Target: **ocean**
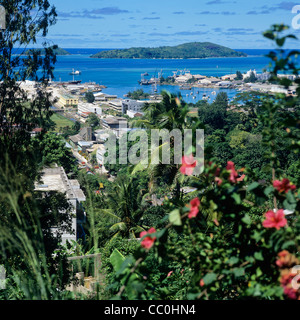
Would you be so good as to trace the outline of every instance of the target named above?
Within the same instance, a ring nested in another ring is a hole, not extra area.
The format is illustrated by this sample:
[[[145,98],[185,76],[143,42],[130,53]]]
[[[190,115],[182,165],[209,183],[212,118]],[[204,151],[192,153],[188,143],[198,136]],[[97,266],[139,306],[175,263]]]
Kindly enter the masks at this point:
[[[121,99],[128,93],[141,88],[148,93],[153,93],[153,86],[141,86],[138,82],[141,78],[141,74],[146,73],[150,74],[148,78],[156,76],[161,72],[164,78],[178,72],[188,70],[193,74],[199,74],[207,76],[221,76],[236,73],[236,71],[246,72],[251,69],[255,69],[259,74],[268,67],[270,60],[265,56],[270,50],[262,50],[236,49],[248,54],[248,57],[230,58],[185,59],[96,59],[89,57],[93,54],[107,49],[65,49],[72,54],[65,56],[57,56],[57,62],[55,66],[54,77],[53,81],[68,81],[73,80],[73,76],[69,74],[73,69],[82,71],[80,75],[74,76],[74,80],[80,80],[83,82],[94,82],[108,87],[101,92],[109,94],[116,95]],[[192,95],[187,91],[180,91],[179,86],[159,86],[158,84],[157,89],[158,93],[165,90],[175,94],[180,92],[186,102],[195,102],[202,99],[203,93],[210,97],[211,102],[214,98],[212,92],[226,91],[230,99],[236,95],[237,91],[229,89],[219,89],[205,88],[195,89]]]

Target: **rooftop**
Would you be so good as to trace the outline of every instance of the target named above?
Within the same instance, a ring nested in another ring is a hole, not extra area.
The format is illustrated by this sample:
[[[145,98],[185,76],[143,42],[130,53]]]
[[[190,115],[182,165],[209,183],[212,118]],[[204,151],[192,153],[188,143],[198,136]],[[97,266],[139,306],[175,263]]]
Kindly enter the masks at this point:
[[[69,180],[63,168],[64,167],[56,167],[54,168],[48,168],[44,169],[42,175],[41,182],[37,182],[35,185],[35,190],[43,192],[54,191],[65,193],[68,199],[76,199],[81,202],[87,200],[83,192],[80,188],[79,182],[76,180]]]

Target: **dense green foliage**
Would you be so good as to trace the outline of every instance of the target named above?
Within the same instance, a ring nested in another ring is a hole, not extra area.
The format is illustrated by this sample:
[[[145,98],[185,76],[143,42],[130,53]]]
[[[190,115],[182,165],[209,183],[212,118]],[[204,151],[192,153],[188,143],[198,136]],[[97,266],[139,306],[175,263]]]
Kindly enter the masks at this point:
[[[70,53],[66,50],[61,48],[56,45],[51,46],[49,48],[53,50],[53,53],[57,56],[63,56],[70,55]],[[33,50],[37,52],[37,53],[41,55],[45,55],[46,51],[46,50],[42,48],[43,49],[31,49]],[[26,51],[25,54],[31,53],[30,52],[30,51]]]
[[[223,46],[207,42],[192,42],[172,47],[168,46],[161,47],[155,48],[139,48],[121,49],[115,50],[103,51],[92,56],[92,58],[103,58],[134,59],[185,59],[198,58],[221,57],[242,57],[247,55],[241,52],[236,51]]]
[[[203,101],[193,105],[186,104],[181,97],[164,92],[162,103],[145,105],[143,118],[131,122],[132,126],[142,127],[148,135],[151,129],[169,130],[205,129],[205,160],[202,173],[193,176],[193,166],[183,157],[181,166],[171,160],[169,165],[163,165],[160,152],[163,145],[162,139],[155,151],[159,153],[159,163],[140,163],[136,165],[105,165],[109,175],[97,173],[91,168],[82,169],[79,173],[74,167],[75,161],[65,147],[61,136],[46,131],[52,127],[50,107],[51,101],[45,90],[48,77],[52,74],[55,57],[52,49],[45,49],[46,56],[42,57],[36,52],[29,52],[24,64],[18,57],[12,57],[12,48],[19,44],[27,46],[36,40],[36,36],[40,31],[45,37],[49,25],[54,24],[56,14],[47,1],[2,1],[10,18],[0,49],[0,106],[1,110],[0,161],[0,263],[7,271],[7,287],[0,291],[0,299],[89,299],[89,295],[75,296],[68,291],[66,285],[71,281],[66,257],[101,253],[102,266],[97,266],[103,277],[102,289],[92,298],[107,299],[183,300],[300,299],[299,288],[292,287],[293,267],[300,264],[300,216],[299,110],[300,79],[296,80],[296,97],[282,94],[270,95],[254,92],[239,94],[229,107],[227,93],[220,93],[212,104]],[[42,168],[57,164],[64,166],[67,171],[76,175],[86,195],[85,211],[88,219],[81,240],[59,248],[62,231],[70,231],[71,222],[70,205],[63,194],[55,192],[36,192],[33,184],[39,181]],[[293,51],[286,54],[281,48],[292,35],[282,36],[287,26],[275,25],[264,34],[279,46],[279,50],[270,52],[272,80],[287,88],[292,84],[290,80],[277,78],[277,72],[290,72],[298,75],[300,70],[295,61],[300,52]],[[30,101],[17,83],[28,78],[37,80],[41,83],[37,100]],[[72,265],[75,271],[83,271],[87,276],[96,264],[85,261]],[[31,130],[39,125],[43,129],[39,136],[31,137]],[[125,134],[117,145],[117,155],[124,147]],[[198,108],[198,117],[190,117],[190,108]],[[38,12],[37,20],[33,24],[31,12],[34,8]],[[175,141],[170,139],[171,156],[175,154]],[[53,225],[59,229],[57,235],[50,232]],[[36,72],[41,67],[43,75],[39,78]],[[78,123],[73,128],[76,132],[81,127]],[[190,152],[195,154],[195,145]],[[287,209],[291,215],[284,215]]]

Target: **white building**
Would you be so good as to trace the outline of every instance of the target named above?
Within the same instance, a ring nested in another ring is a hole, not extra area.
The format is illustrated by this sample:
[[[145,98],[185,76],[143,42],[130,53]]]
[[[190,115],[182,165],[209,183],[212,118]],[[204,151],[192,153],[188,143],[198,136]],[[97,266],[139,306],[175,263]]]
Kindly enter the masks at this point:
[[[257,73],[255,69],[253,70],[250,69],[246,74],[243,74],[243,79],[248,78],[252,75],[251,74],[252,72],[255,76],[256,77],[257,77]]]
[[[41,183],[35,183],[35,190],[41,192],[57,191],[58,192],[65,193],[67,199],[72,207],[72,213],[75,215],[72,219],[72,233],[68,233],[64,232],[62,236],[62,244],[64,244],[68,241],[74,240],[75,242],[78,238],[78,231],[83,229],[81,227],[84,222],[85,224],[86,217],[85,213],[82,207],[82,202],[86,202],[86,198],[83,192],[80,188],[79,182],[76,180],[69,180],[63,168],[64,167],[57,167],[53,168],[47,168],[43,170],[43,174],[41,179]],[[50,229],[54,234],[57,232],[57,228],[54,226]]]
[[[99,116],[103,115],[102,114],[102,108],[95,104],[91,103],[87,103],[79,102],[78,107],[78,114],[80,115],[90,113],[94,113]]]
[[[143,111],[142,111],[145,105],[146,104],[159,103],[162,101],[161,99],[157,100],[139,100],[126,99],[122,100],[122,113],[126,115],[127,111],[131,111],[131,113],[129,114],[135,113],[139,113],[143,115]]]

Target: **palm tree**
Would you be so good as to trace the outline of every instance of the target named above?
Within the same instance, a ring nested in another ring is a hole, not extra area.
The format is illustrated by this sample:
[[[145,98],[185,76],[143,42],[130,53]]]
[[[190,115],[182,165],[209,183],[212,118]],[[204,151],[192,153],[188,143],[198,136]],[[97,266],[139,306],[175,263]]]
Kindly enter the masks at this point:
[[[200,126],[197,119],[188,117],[189,107],[182,100],[181,95],[177,96],[164,91],[162,93],[163,101],[158,104],[150,104],[145,106],[144,111],[145,116],[144,119],[134,122],[133,125],[143,127],[150,129],[154,128],[160,130],[164,129],[171,131],[174,129],[179,129],[183,132],[184,129],[195,129]],[[171,164],[167,165],[160,164],[156,165],[149,164],[147,168],[149,173],[150,179],[149,190],[150,194],[154,191],[157,180],[160,177],[172,190],[177,198],[179,195],[180,185],[178,179],[180,175],[178,172],[179,166],[171,162]],[[139,165],[132,171],[134,172],[147,169],[143,165]],[[173,155],[174,143],[172,137],[170,143],[171,152]],[[162,145],[159,145],[156,152],[160,152]]]
[[[108,209],[100,209],[98,213],[107,217],[109,222],[109,231],[112,235],[112,239],[118,236],[122,236],[126,238],[136,238],[137,235],[148,227],[141,224],[141,219],[144,211],[143,208],[144,203],[143,198],[143,190],[137,190],[137,185],[135,179],[128,180],[123,180],[115,186],[114,192],[109,194],[106,201]]]

